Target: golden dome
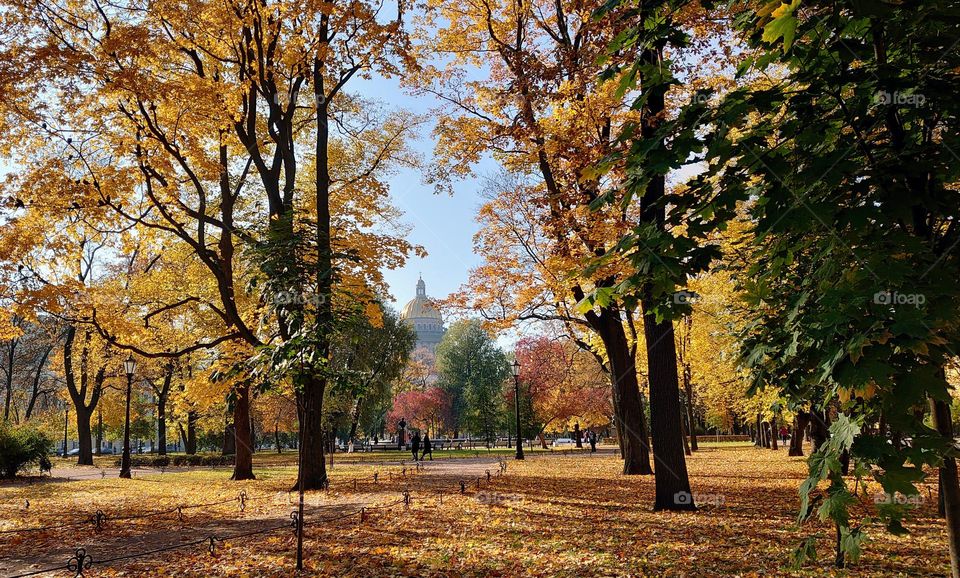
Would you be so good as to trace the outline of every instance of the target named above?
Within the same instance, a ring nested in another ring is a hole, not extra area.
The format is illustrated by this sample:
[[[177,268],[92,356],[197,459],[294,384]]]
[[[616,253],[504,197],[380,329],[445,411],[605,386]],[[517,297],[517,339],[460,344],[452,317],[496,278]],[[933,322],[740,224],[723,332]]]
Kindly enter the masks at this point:
[[[416,291],[416,297],[407,303],[401,310],[401,319],[410,320],[415,320],[430,319],[435,320],[439,323],[442,322],[441,314],[426,294],[424,281],[420,279],[417,284]]]

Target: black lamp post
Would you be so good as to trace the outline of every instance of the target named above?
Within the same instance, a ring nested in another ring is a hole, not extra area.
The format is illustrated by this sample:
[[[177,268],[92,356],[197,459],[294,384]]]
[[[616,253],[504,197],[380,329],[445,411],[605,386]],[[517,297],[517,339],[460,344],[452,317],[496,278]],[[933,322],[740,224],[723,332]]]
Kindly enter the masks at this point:
[[[515,460],[523,460],[524,458],[522,442],[521,423],[520,409],[519,382],[520,364],[518,360],[515,360],[512,365],[513,374],[515,385],[515,399],[516,421],[516,451]]]
[[[130,412],[132,388],[132,381],[136,366],[136,362],[132,354],[123,362],[124,370],[127,376],[126,407],[124,433],[124,442],[121,463],[121,469],[119,477],[124,478],[131,478],[130,437]]]

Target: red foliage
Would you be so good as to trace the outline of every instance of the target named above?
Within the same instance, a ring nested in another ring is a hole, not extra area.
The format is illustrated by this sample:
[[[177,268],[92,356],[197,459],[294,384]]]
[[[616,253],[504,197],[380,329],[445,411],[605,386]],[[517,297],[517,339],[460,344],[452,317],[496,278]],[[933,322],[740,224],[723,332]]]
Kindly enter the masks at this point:
[[[520,374],[521,387],[531,395],[534,412],[545,430],[562,429],[573,421],[579,421],[582,427],[606,423],[610,407],[610,392],[609,382],[596,363],[573,345],[543,336],[524,338],[517,342],[515,355],[521,365]],[[513,392],[511,387],[507,393],[512,404]]]
[[[435,430],[450,404],[449,396],[441,389],[437,387],[432,387],[424,390],[412,390],[398,394],[394,399],[393,406],[388,413],[387,419],[388,423],[396,423],[403,417],[411,428],[417,428],[431,431],[435,436]]]

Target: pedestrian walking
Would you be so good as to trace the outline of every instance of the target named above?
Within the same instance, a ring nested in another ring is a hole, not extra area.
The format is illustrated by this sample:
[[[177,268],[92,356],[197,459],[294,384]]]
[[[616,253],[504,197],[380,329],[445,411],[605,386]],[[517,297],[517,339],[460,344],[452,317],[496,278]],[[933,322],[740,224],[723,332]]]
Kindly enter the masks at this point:
[[[411,442],[412,455],[414,460],[417,460],[421,444],[421,439],[419,431],[416,431],[413,435]]]
[[[422,443],[422,453],[420,459],[422,462],[424,458],[428,453],[432,462],[432,445],[428,433],[425,433]]]

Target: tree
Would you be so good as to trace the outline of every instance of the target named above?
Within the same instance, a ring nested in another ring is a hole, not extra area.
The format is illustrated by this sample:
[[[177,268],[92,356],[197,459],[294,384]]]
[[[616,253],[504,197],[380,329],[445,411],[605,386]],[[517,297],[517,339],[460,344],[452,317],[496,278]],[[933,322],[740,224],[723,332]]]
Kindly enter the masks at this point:
[[[415,333],[395,312],[382,306],[377,306],[377,319],[371,320],[366,311],[359,311],[339,324],[333,342],[331,356],[337,377],[338,389],[348,396],[352,406],[349,411],[350,421],[348,441],[355,439],[363,415],[388,404],[393,384],[399,379],[407,366],[416,340]]]
[[[455,323],[448,329],[436,350],[438,385],[450,398],[450,422],[446,424],[456,438],[463,429],[480,435],[489,442],[494,440],[503,415],[503,398],[501,394],[504,382],[511,373],[506,357],[478,320],[462,320]]]
[[[137,230],[124,241],[151,236],[162,240],[155,246],[186,250],[203,271],[213,295],[201,297],[188,292],[146,311],[210,312],[219,317],[219,329],[177,349],[147,349],[112,326],[114,320],[100,313],[84,319],[116,347],[147,357],[174,358],[237,340],[252,348],[280,344],[258,359],[272,363],[276,372],[295,368],[305,459],[300,484],[313,490],[326,484],[322,448],[322,407],[335,301],[343,295],[362,298],[357,289],[381,287],[380,267],[400,265],[413,246],[390,233],[392,220],[383,173],[414,160],[404,149],[404,137],[417,125],[408,117],[377,114],[374,108],[346,93],[350,80],[375,73],[393,74],[407,53],[400,6],[392,18],[384,18],[379,3],[359,0],[303,5],[285,1],[241,3],[230,7],[210,2],[179,5],[80,7],[65,20],[57,4],[10,0],[3,3],[21,37],[17,57],[32,62],[18,71],[4,70],[4,101],[4,113],[19,121],[1,125],[5,136],[28,160],[9,183],[15,208],[37,215],[44,204],[75,211],[89,218],[105,213],[113,222],[112,231]],[[254,262],[267,281],[265,295],[244,294],[248,271],[241,266],[242,248],[268,257]],[[240,391],[237,412],[248,413],[247,396]],[[267,292],[269,312],[258,308]]]
[[[604,425],[609,422],[607,411],[611,403],[608,378],[594,358],[567,339],[539,336],[523,338],[517,342],[515,352],[516,359],[520,364],[520,385],[523,405],[527,407],[528,422],[524,423],[524,431],[537,433],[545,447],[542,433],[546,431],[565,431],[574,423],[584,426]],[[508,386],[506,396],[510,407],[513,403],[513,388]]]
[[[386,418],[389,423],[395,423],[402,419],[409,423],[408,427],[421,429],[428,433],[432,432],[434,436],[438,435],[442,418],[449,412],[449,395],[439,387],[432,387],[425,390],[414,390],[403,392],[396,396]]]
[[[475,2],[463,6],[442,2],[429,2],[429,23],[439,29],[431,46],[448,64],[441,70],[429,69],[423,84],[450,104],[438,123],[439,178],[469,175],[476,160],[488,154],[503,165],[507,176],[492,182],[490,199],[481,209],[482,228],[475,241],[476,251],[485,257],[482,265],[473,271],[464,300],[468,308],[505,327],[518,321],[559,321],[583,343],[583,333],[594,333],[601,338],[606,354],[626,474],[650,474],[648,435],[633,363],[636,309],[606,301],[579,311],[576,306],[594,289],[609,293],[622,279],[623,269],[613,266],[583,274],[584,261],[606,254],[631,218],[626,210],[589,211],[590,203],[604,196],[622,175],[613,175],[609,182],[596,178],[594,167],[610,151],[615,135],[631,113],[623,95],[616,94],[617,79],[601,79],[598,60],[626,25],[612,18],[593,18],[593,13],[603,2],[537,2],[520,3]],[[486,73],[477,79],[474,68],[478,63]],[[622,58],[629,58],[634,48],[624,47]]]
[[[800,407],[809,402],[816,450],[808,460],[810,477],[801,485],[801,521],[815,515],[837,526],[836,565],[858,558],[865,539],[865,528],[852,522],[848,505],[856,500],[843,474],[850,457],[861,465],[851,470],[857,484],[872,476],[889,495],[916,493],[926,465],[940,467],[953,575],[960,576],[960,501],[949,416],[950,389],[945,370],[957,357],[957,255],[950,250],[960,238],[957,197],[958,167],[952,154],[958,147],[956,54],[941,48],[959,39],[949,8],[940,4],[772,3],[746,10],[739,21],[756,56],[748,61],[743,73],[761,79],[728,94],[710,115],[716,129],[706,137],[706,169],[689,190],[713,214],[724,214],[736,203],[744,203],[756,242],[739,281],[752,312],[742,332],[744,358],[756,389],[773,387]],[[893,532],[902,533],[909,506],[892,501],[878,505],[877,514]],[[795,552],[798,564],[814,553],[808,540]],[[927,406],[934,427],[925,424]]]

